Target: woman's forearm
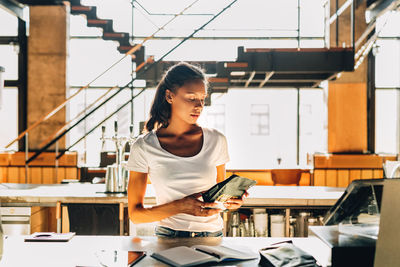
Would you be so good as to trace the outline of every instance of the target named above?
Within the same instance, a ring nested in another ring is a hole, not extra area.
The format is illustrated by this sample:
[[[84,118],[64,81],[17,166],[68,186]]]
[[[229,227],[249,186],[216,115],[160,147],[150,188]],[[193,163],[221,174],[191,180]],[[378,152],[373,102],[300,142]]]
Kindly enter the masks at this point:
[[[165,204],[155,206],[148,208],[144,208],[143,204],[139,203],[135,205],[133,203],[129,211],[129,216],[132,222],[136,224],[141,223],[145,223],[159,221],[163,219],[174,215],[179,213],[183,213],[192,215],[197,216],[210,216],[216,214],[222,211],[220,209],[216,208],[217,204],[215,203],[206,203],[197,199],[201,196],[201,193],[196,193],[185,197]]]
[[[152,222],[159,221],[165,218],[175,215],[175,214],[183,212],[182,208],[180,206],[178,201],[173,201],[168,203],[147,208],[143,207],[141,204],[133,208],[130,212],[129,216],[131,221],[136,224],[141,223],[147,223]]]

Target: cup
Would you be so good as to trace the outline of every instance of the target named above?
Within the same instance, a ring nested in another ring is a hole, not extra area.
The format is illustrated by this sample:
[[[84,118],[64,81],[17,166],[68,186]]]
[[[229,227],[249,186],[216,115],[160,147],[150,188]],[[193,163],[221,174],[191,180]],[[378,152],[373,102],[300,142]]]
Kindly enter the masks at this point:
[[[271,237],[284,237],[285,235],[285,229],[284,216],[279,214],[275,215],[270,215],[271,229]]]
[[[256,236],[261,237],[267,237],[268,235],[268,227],[267,229],[268,221],[268,215],[265,211],[264,213],[257,213],[253,214],[254,224],[254,228]]]
[[[118,192],[122,193],[127,191],[127,186],[129,178],[129,171],[123,167],[119,165],[108,165],[110,166],[107,166],[105,181],[106,179],[106,191],[109,192],[113,192],[117,193]]]

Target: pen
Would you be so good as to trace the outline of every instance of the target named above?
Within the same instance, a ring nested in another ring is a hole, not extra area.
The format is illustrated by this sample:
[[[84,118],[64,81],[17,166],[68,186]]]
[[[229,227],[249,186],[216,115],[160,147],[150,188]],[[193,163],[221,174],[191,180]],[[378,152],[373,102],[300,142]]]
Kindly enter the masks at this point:
[[[197,250],[204,253],[208,254],[217,258],[220,259],[220,255],[217,254],[212,252],[206,251],[198,248],[194,248]]]

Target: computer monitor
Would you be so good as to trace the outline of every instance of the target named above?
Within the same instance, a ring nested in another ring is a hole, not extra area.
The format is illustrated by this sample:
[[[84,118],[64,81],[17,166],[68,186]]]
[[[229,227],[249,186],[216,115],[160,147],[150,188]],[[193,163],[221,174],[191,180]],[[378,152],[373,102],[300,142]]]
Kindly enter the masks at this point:
[[[324,217],[324,225],[352,224],[373,223],[377,220],[379,225],[379,217],[382,198],[384,179],[367,179],[365,180],[355,180],[348,186],[343,194],[335,204]]]

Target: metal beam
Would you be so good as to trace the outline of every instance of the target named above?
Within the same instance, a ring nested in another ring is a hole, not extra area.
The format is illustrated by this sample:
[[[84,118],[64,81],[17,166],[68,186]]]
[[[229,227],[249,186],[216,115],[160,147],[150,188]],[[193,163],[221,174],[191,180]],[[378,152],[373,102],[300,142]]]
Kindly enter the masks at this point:
[[[269,79],[269,82],[272,83],[278,84],[283,83],[307,83],[321,81],[326,79]],[[247,84],[249,80],[247,79],[231,79],[230,82],[235,83],[244,83],[246,88],[247,87],[250,86],[245,84]],[[264,81],[265,80],[256,79],[252,79],[251,83],[263,83]]]
[[[265,79],[261,82],[259,86],[260,88],[264,86],[267,81],[273,76],[274,72],[274,71],[270,72],[266,72],[265,77]]]
[[[300,72],[298,71],[307,72],[327,72],[350,71],[354,71],[354,50],[346,49],[341,51],[302,51],[298,52],[278,50],[263,53],[257,52],[247,52],[242,55],[241,61],[246,62],[251,62],[248,69],[267,72],[271,71],[280,72]]]
[[[18,37],[16,36],[0,36],[0,45],[6,45],[14,43],[17,43],[18,41]]]
[[[297,124],[296,141],[296,156],[297,164],[299,167],[300,163],[300,88],[297,88]]]
[[[23,5],[20,4],[12,0],[0,0],[0,7],[2,7],[13,15],[21,19],[23,19]]]
[[[244,83],[235,83],[231,81],[230,86],[230,88],[235,88],[239,87],[244,89],[245,90],[251,88],[256,88],[263,89],[268,87],[277,89],[280,88],[317,88],[319,84],[321,81],[315,82],[317,81],[311,82],[300,82],[292,81],[294,82],[277,83],[271,82],[271,81],[267,83],[262,87],[250,85],[246,88],[244,88]]]
[[[253,73],[252,71],[248,79],[245,84],[245,88],[246,86],[247,88],[253,79],[256,73],[254,70]]]
[[[377,20],[375,19],[389,10],[393,10],[394,9],[398,6],[400,5],[400,1],[398,0],[381,0],[376,2],[368,7],[365,13],[366,22],[369,23],[372,21]]]
[[[21,133],[27,129],[27,118],[28,114],[27,109],[28,100],[27,83],[27,78],[28,74],[27,67],[28,62],[27,58],[28,48],[26,32],[26,22],[18,17],[18,42],[20,47],[18,57],[18,133]],[[20,151],[27,149],[25,140],[21,139],[18,145]]]
[[[190,38],[192,40],[297,40],[299,37],[289,37],[255,36],[198,36]],[[151,39],[156,40],[180,40],[186,38],[183,36],[155,36]],[[102,39],[102,36],[71,36],[70,39]],[[324,37],[315,37],[301,36],[301,40],[324,40]],[[141,41],[147,38],[147,36],[130,36],[131,40]]]
[[[375,153],[375,128],[376,114],[375,116],[376,110],[376,98],[375,75],[375,57],[372,51],[370,51],[367,56],[367,148],[370,153]],[[370,35],[374,35],[373,31]]]
[[[19,84],[18,80],[5,80],[4,83],[4,87],[18,87],[19,85]]]
[[[63,0],[18,0],[19,3],[21,3],[27,5],[63,5]],[[13,1],[17,1],[17,0],[13,0]]]

